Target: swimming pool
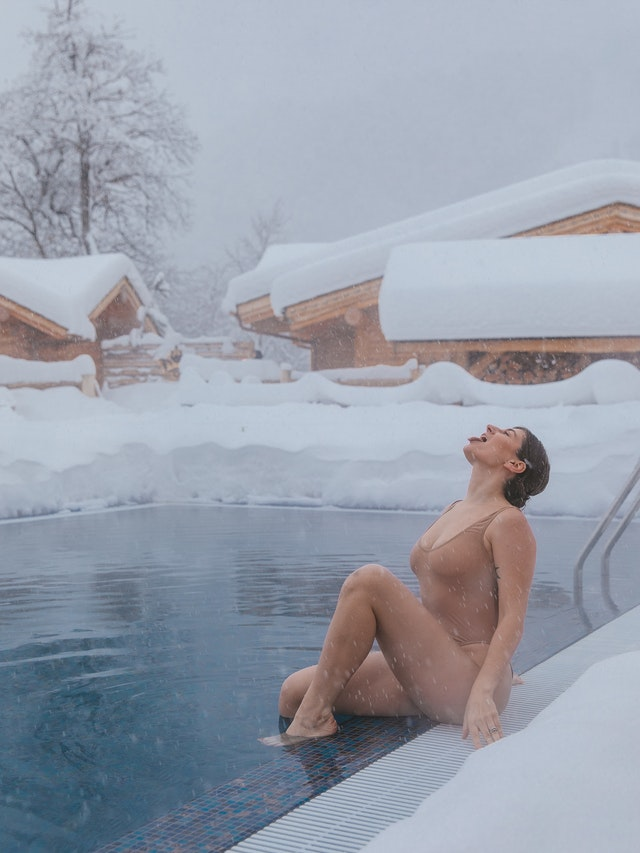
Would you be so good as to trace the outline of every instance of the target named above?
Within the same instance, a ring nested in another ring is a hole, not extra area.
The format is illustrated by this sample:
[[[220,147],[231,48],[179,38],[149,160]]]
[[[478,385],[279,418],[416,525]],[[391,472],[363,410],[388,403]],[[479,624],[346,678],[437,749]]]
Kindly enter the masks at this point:
[[[0,577],[2,609],[0,628],[0,705],[5,734],[0,767],[0,848],[4,851],[89,851],[167,813],[211,789],[279,759],[256,738],[276,730],[276,698],[281,679],[294,668],[315,661],[344,574],[366,561],[382,562],[416,587],[406,564],[409,548],[431,519],[423,514],[331,511],[278,508],[163,506],[128,511],[69,516],[0,525],[4,559]],[[541,547],[525,637],[516,659],[516,669],[525,669],[587,632],[572,602],[571,567],[594,525],[590,520],[532,519]],[[613,554],[611,591],[623,610],[640,601],[640,584],[628,567],[640,543],[639,526],[634,523]],[[585,570],[585,602],[596,625],[611,617],[600,599],[597,570]]]

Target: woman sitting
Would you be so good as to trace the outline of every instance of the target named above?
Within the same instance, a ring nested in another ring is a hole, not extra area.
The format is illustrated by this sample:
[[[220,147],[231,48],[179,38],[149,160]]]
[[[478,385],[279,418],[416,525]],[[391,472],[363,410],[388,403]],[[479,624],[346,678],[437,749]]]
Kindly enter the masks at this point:
[[[420,538],[411,551],[410,563],[420,585],[420,600],[386,568],[370,563],[353,572],[343,584],[317,665],[296,672],[282,683],[279,706],[281,716],[292,719],[284,735],[264,740],[272,744],[288,744],[334,734],[338,730],[334,714],[385,716],[426,715],[434,721],[463,724],[462,737],[470,736],[476,748],[503,737],[499,715],[508,703],[512,681],[511,659],[522,636],[529,593],[535,565],[536,543],[529,525],[521,510],[530,496],[541,493],[549,479],[549,462],[542,443],[525,427],[502,429],[490,424],[480,436],[470,438],[463,451],[472,469],[466,496],[448,507]],[[380,651],[370,651],[376,640]]]

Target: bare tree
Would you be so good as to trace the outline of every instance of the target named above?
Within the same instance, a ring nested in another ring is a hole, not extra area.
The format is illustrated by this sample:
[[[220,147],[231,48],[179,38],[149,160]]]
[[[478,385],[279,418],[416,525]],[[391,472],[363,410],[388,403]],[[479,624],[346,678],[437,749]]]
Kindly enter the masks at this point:
[[[228,278],[244,273],[256,267],[270,245],[284,239],[287,220],[283,212],[281,202],[279,199],[268,212],[259,212],[251,221],[251,229],[248,235],[242,238],[231,247],[226,247]]]
[[[28,34],[34,49],[30,69],[14,88],[0,95],[0,252],[14,255],[47,257],[117,251],[126,252],[148,275],[158,269],[167,232],[187,223],[189,210],[185,192],[197,143],[182,114],[158,84],[162,66],[125,47],[127,37],[118,22],[108,27],[90,16],[85,0],[53,0],[45,31]]]
[[[222,297],[225,293],[231,278],[255,268],[262,259],[268,248],[273,244],[284,241],[287,218],[284,214],[281,202],[277,201],[269,212],[260,212],[251,220],[251,229],[248,235],[242,238],[233,246],[226,249],[227,262]],[[309,360],[308,351],[292,344],[287,339],[274,336],[251,333],[249,334],[260,353],[279,362],[287,361],[297,368],[307,369]]]
[[[166,290],[157,292],[160,301],[174,328],[181,333],[191,336],[230,336],[236,338],[243,334],[233,317],[222,311],[221,303],[226,291],[228,279],[223,266],[202,265],[191,269],[182,269],[175,266],[166,267],[164,278],[168,285]]]

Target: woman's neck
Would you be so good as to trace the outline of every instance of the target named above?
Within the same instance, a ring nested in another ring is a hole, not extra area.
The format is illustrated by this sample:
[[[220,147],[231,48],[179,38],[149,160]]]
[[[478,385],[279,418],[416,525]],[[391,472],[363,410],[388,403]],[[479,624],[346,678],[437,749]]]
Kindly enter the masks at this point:
[[[470,504],[501,504],[508,503],[504,495],[504,477],[501,472],[483,470],[481,471],[474,467],[468,485],[465,501]]]

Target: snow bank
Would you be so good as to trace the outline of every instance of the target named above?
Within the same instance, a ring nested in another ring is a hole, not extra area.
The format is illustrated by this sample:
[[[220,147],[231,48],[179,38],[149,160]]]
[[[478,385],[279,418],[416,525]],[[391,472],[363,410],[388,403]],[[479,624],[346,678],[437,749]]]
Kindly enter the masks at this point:
[[[227,362],[218,363],[209,372],[200,361],[187,359],[181,382],[172,396],[174,404],[189,405],[205,402],[228,405],[277,405],[288,402],[331,403],[346,406],[365,406],[381,407],[419,401],[447,405],[497,405],[509,408],[543,408],[560,405],[578,405],[640,401],[640,371],[629,363],[616,360],[604,360],[594,363],[579,374],[566,380],[538,385],[508,386],[476,379],[460,366],[445,361],[427,367],[415,382],[382,388],[340,385],[322,372],[305,373],[292,384],[257,384],[240,386],[233,381],[231,370],[235,372],[235,378],[258,379],[261,360],[237,362],[233,368],[226,368]],[[383,367],[346,371],[342,369],[335,373],[341,378],[388,378],[388,371]]]
[[[238,360],[204,357],[184,351],[180,364],[180,371],[185,385],[198,380],[213,384],[230,383],[237,381],[280,382],[281,368],[276,362],[268,359],[254,359]],[[194,374],[197,379],[189,379],[189,374]]]
[[[640,742],[637,737],[638,684],[640,680],[640,652],[631,652],[596,664],[522,731],[472,754],[454,779],[424,801],[413,817],[392,825],[364,848],[362,853],[476,853],[481,850],[496,853],[558,853],[614,850],[618,853],[636,853],[640,836],[639,784]]]
[[[345,387],[310,373],[297,382],[269,385],[254,381],[234,382],[226,372],[212,375],[208,383],[191,368],[177,383],[159,382],[108,390],[102,398],[88,398],[72,387],[40,391],[25,389],[12,391],[13,408],[0,406],[0,517],[7,518],[59,511],[153,502],[188,501],[289,504],[411,510],[437,510],[464,493],[469,470],[461,451],[467,439],[490,423],[528,426],[544,440],[552,461],[552,479],[547,491],[531,501],[530,513],[599,516],[609,507],[638,456],[640,412],[640,376],[634,368],[622,362],[599,362],[572,379],[549,386],[508,387],[479,382],[454,365],[433,365],[417,382],[392,388]]]

